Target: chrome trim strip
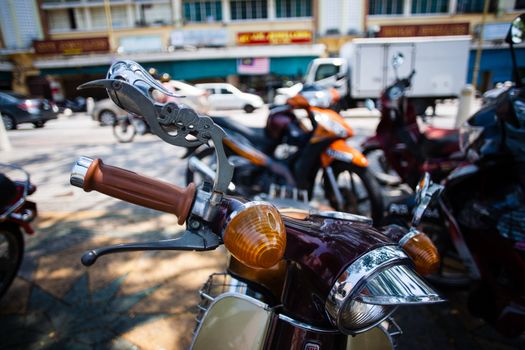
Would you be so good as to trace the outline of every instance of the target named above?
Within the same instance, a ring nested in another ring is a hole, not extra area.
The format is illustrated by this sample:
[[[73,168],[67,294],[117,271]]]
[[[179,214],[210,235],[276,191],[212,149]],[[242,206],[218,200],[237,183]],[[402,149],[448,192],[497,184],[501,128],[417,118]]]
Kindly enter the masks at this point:
[[[373,220],[365,216],[337,211],[318,211],[316,212],[312,212],[310,216],[315,216],[324,218],[342,220],[355,222],[359,222],[372,225]]]
[[[268,202],[264,201],[249,201],[251,202],[244,203],[237,209],[232,212],[225,221],[222,228],[222,232],[224,232],[229,223],[241,212],[246,209],[251,207],[263,205],[268,206],[275,208],[278,213],[278,209],[272,204]]]
[[[321,333],[339,333],[341,332],[337,329],[329,329],[316,327],[296,320],[290,317],[283,314],[279,314],[278,317],[279,319],[288,323],[294,326],[305,330],[310,331]]]
[[[89,168],[94,160],[88,157],[82,156],[76,161],[71,171],[70,178],[70,184],[77,187],[83,188],[84,183],[84,179]]]
[[[401,248],[402,247],[411,239],[415,236],[421,233],[420,231],[413,227],[411,227],[409,231],[399,240],[398,244]]]

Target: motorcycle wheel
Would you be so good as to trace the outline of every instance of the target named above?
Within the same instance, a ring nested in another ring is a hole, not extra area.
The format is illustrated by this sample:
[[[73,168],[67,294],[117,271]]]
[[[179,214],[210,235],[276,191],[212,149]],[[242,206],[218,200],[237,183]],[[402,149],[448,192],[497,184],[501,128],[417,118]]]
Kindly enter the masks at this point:
[[[382,149],[378,148],[372,149],[365,149],[363,153],[369,161],[369,167],[373,173],[375,177],[380,183],[389,184],[398,184],[402,182],[401,178],[399,176],[395,170],[390,166]]]
[[[323,176],[325,195],[329,201],[331,206],[338,210],[360,215],[371,217],[375,223],[379,223],[383,217],[384,207],[381,188],[379,186],[375,178],[368,168],[364,168],[343,162],[333,162],[332,167],[337,184],[344,200],[344,204],[342,208],[339,207],[326,174]]]
[[[19,268],[22,261],[24,248],[24,242],[22,234],[17,226],[11,225],[2,225],[0,228],[0,298],[4,295],[7,290],[16,276]]]
[[[113,125],[113,134],[119,143],[127,143],[132,142],[137,132],[135,127],[133,123],[127,117],[118,120],[116,124]]]

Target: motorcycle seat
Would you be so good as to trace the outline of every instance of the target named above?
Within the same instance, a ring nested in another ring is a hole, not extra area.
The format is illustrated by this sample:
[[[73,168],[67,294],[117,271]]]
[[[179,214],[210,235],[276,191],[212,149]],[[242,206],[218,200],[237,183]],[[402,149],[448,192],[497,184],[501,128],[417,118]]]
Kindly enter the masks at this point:
[[[246,126],[227,117],[211,117],[214,122],[215,123],[224,129],[230,130],[243,136],[255,146],[263,151],[270,150],[275,147],[275,143],[271,139],[266,136],[265,129],[261,127],[250,127]]]
[[[427,139],[432,139],[432,140],[445,138],[448,137],[452,137],[456,136],[459,137],[459,130],[457,129],[451,129],[432,127],[431,128],[430,126],[425,129],[424,134]]]
[[[16,199],[18,192],[17,188],[14,182],[12,181],[5,175],[0,173],[0,208],[3,208],[9,205]]]
[[[422,150],[427,157],[431,158],[448,157],[454,153],[459,151],[459,130],[455,129],[448,129],[429,127],[423,134],[421,145]]]

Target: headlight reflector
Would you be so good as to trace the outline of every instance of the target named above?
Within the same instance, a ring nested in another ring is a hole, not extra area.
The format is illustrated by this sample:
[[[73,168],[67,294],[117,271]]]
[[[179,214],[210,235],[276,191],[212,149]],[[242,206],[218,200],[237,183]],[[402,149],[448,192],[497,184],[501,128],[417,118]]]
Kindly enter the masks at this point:
[[[389,316],[399,304],[421,304],[438,302],[442,301],[438,294],[419,277],[409,266],[410,260],[406,254],[397,246],[384,246],[368,252],[353,262],[339,277],[333,286],[328,296],[325,306],[329,319],[343,334],[354,334],[363,332],[373,327]]]

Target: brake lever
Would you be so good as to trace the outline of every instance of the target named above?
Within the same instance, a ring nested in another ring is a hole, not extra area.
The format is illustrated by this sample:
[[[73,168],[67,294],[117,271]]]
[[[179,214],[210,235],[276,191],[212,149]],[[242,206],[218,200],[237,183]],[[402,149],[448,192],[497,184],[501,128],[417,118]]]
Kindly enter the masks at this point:
[[[179,238],[157,241],[134,243],[127,243],[93,249],[84,253],[81,258],[81,263],[85,266],[90,266],[94,264],[99,257],[113,253],[117,253],[135,251],[168,250],[195,251],[204,251],[213,250],[219,246],[222,242],[218,236],[212,233],[209,229],[205,228],[196,231],[186,230]]]
[[[207,116],[201,116],[188,107],[171,102],[160,104],[155,102],[152,95],[152,90],[158,90],[167,95],[176,96],[172,94],[156,81],[138,64],[132,61],[123,60],[113,64],[109,70],[106,78],[82,84],[78,89],[93,88],[105,88],[110,98],[120,107],[129,112],[143,116],[146,120],[152,131],[164,141],[173,145],[191,148],[197,147],[203,144],[208,144],[211,139],[215,147],[218,167],[215,177],[212,191],[220,196],[227,192],[229,184],[233,176],[233,167],[229,162],[224,151],[223,142],[226,133]],[[215,198],[212,206],[219,203],[220,198]]]

